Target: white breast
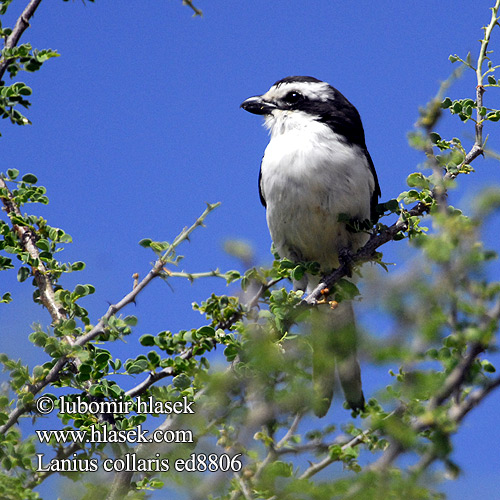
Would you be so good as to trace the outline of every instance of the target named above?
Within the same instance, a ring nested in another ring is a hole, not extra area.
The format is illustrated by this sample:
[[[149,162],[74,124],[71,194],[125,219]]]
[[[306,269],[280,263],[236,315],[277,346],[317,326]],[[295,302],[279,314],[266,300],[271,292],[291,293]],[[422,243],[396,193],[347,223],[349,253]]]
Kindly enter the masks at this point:
[[[338,265],[338,250],[346,247],[356,250],[368,239],[365,234],[347,232],[344,224],[337,221],[340,213],[361,219],[369,219],[371,194],[374,189],[374,180],[363,152],[360,147],[347,145],[326,125],[301,112],[279,111],[265,123],[271,130],[271,140],[266,149],[262,164],[262,188],[267,205],[267,220],[274,244],[280,256],[296,260],[318,261],[326,272]]]

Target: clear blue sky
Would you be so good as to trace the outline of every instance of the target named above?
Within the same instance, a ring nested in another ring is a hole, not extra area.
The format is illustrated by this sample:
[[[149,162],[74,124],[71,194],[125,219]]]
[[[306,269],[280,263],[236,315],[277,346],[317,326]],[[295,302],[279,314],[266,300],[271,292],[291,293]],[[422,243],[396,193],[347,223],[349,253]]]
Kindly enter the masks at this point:
[[[64,279],[64,286],[93,282],[98,291],[84,303],[94,320],[101,316],[109,303],[117,300],[132,287],[132,273],[146,274],[153,255],[136,244],[142,238],[170,240],[204,210],[204,202],[222,201],[222,206],[208,218],[206,229],[197,231],[181,252],[186,256],[181,268],[190,272],[238,267],[238,262],[224,253],[222,246],[226,238],[243,238],[255,247],[257,264],[270,263],[270,241],[257,189],[258,168],[268,138],[258,118],[238,109],[246,97],[265,92],[273,82],[287,75],[310,75],[330,82],[349,98],[361,112],[369,150],[378,172],[384,201],[405,190],[405,179],[424,159],[408,147],[406,135],[418,117],[418,107],[428,102],[454,67],[448,61],[449,53],[477,53],[482,27],[489,19],[492,0],[395,2],[391,0],[347,2],[319,0],[313,2],[269,0],[197,2],[205,17],[195,19],[180,0],[121,2],[99,0],[95,3],[43,1],[22,40],[38,48],[57,48],[62,57],[49,61],[38,73],[19,75],[33,90],[30,127],[15,127],[1,121],[2,167],[35,173],[48,190],[51,205],[35,209],[54,226],[64,228],[75,240],[62,254],[62,261],[85,260],[88,269]],[[441,486],[455,500],[498,495],[500,433],[497,429],[498,395],[493,395],[477,413],[469,416],[456,440],[455,460],[466,470],[458,481]],[[204,321],[189,305],[215,292],[226,293],[225,284],[208,280],[191,285],[181,281],[172,282],[173,290],[160,281],[153,283],[125,313],[138,315],[140,322],[133,336],[118,354],[124,359],[138,350],[136,339],[142,334],[200,326]],[[44,362],[26,339],[32,322],[49,323],[48,313],[29,302],[29,284],[17,285],[14,274],[2,273],[0,290],[13,289],[14,303],[0,306],[2,351],[28,359],[31,365]],[[480,158],[474,165],[478,173],[460,179],[461,188],[451,196],[454,202],[498,181],[499,163]],[[451,97],[474,97],[474,76],[471,71],[448,92]],[[440,132],[471,139],[474,126],[446,119]],[[405,267],[406,241],[386,246],[386,259]],[[487,90],[485,105],[500,103],[500,90]],[[8,11],[12,25],[25,2],[15,1]],[[489,145],[500,149],[498,127]],[[498,32],[491,47],[500,56]],[[497,236],[486,238],[492,247],[497,243]],[[491,233],[497,235],[499,226],[497,219]]]

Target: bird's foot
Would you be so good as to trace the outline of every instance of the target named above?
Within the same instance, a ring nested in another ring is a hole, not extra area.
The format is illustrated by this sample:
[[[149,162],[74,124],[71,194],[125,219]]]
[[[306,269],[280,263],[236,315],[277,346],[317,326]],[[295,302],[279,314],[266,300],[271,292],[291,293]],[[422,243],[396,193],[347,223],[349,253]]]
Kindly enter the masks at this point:
[[[334,300],[330,300],[329,301],[328,296],[330,293],[330,289],[326,287],[321,290],[321,298],[315,303],[320,304],[328,304],[332,310],[336,308],[338,306],[338,302]]]
[[[329,303],[328,296],[330,294],[330,290],[327,286],[320,291],[321,297],[316,302],[316,304],[324,304]]]

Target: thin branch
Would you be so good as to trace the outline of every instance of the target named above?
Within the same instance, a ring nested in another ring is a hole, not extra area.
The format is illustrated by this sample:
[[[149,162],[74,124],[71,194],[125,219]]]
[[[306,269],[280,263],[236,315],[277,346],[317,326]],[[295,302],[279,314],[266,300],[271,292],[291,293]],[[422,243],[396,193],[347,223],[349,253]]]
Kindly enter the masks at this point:
[[[455,423],[460,423],[466,415],[484,399],[495,389],[500,386],[500,376],[491,380],[482,387],[474,391],[462,402],[451,407],[448,413],[448,417]]]
[[[482,65],[485,60],[488,59],[487,55],[487,51],[491,36],[492,31],[496,25],[499,25],[499,20],[500,0],[496,0],[495,6],[491,8],[491,18],[489,24],[484,29],[484,37],[481,41],[481,45],[476,72],[477,78],[477,84],[482,86],[483,82],[484,75],[482,72]]]
[[[451,421],[457,424],[461,422],[465,416],[487,396],[491,392],[495,389],[500,386],[500,376],[488,382],[488,383],[481,388],[476,390],[467,398],[459,404],[452,406],[448,412],[448,416]],[[411,472],[416,475],[420,474],[428,468],[435,461],[439,458],[438,454],[432,446],[429,451],[423,455],[420,461],[415,466],[411,467]]]
[[[160,258],[155,263],[144,279],[137,284],[133,289],[118,302],[109,306],[107,311],[103,317],[99,321],[89,332],[77,339],[74,345],[82,346],[94,339],[101,334],[104,333],[110,318],[130,303],[134,303],[137,296],[152,280],[160,275],[163,269],[165,262]]]
[[[485,349],[485,345],[480,342],[473,342],[470,345],[466,354],[449,374],[444,381],[439,391],[435,396],[431,398],[426,408],[425,415],[446,403],[448,399],[463,383],[478,355],[482,353]],[[488,394],[500,384],[500,377],[480,389],[474,392],[462,402],[453,405],[448,411],[448,416],[451,421],[455,423],[459,423],[467,413],[479,403]],[[393,441],[389,447],[375,464],[371,468],[375,470],[382,470],[390,467],[395,460],[404,452],[404,448],[398,442]],[[486,330],[492,321],[497,321],[500,317],[500,301],[497,301],[483,318],[480,324],[480,329]],[[418,418],[412,423],[412,429],[417,433],[429,428],[431,424],[426,419]]]
[[[394,440],[392,443],[382,455],[379,459],[370,466],[369,465],[369,470],[377,471],[381,471],[385,470],[390,467],[399,456],[403,453],[404,449],[400,443]]]
[[[252,308],[257,306],[259,300],[262,298],[266,291],[267,291],[275,285],[284,279],[285,278],[278,278],[273,280],[272,280],[265,284],[261,285],[259,289],[255,295],[250,299],[246,305],[247,310],[248,309],[252,309]]]
[[[110,305],[106,313],[94,327],[86,334],[76,339],[71,345],[78,346],[82,346],[93,340],[101,334],[104,333],[110,318],[122,309],[127,305],[134,302],[138,294],[155,278],[159,276],[164,272],[163,269],[167,261],[166,254],[171,255],[172,249],[176,248],[181,242],[187,240],[192,232],[195,228],[203,225],[203,221],[210,212],[220,205],[218,203],[213,205],[208,205],[203,213],[191,227],[184,229],[169,248],[155,263],[152,268],[143,280],[136,284],[135,287],[118,302],[116,304]],[[60,357],[44,379],[28,387],[29,392],[35,395],[45,388],[49,384],[56,381],[59,377],[61,371],[69,360],[72,359],[70,355]],[[20,416],[31,410],[30,406],[20,405],[11,412],[7,421],[0,429],[0,433],[4,433],[17,422]],[[151,375],[149,379],[140,385],[149,387],[155,381],[170,375],[165,368],[165,374],[157,373],[159,374]],[[188,350],[183,354],[186,359],[192,355],[192,350]],[[157,379],[153,379],[156,375]]]
[[[241,476],[236,473],[234,473],[234,477],[235,477],[240,487],[240,490],[239,490],[246,500],[253,500],[253,498],[244,480]]]
[[[418,476],[423,472],[429,468],[438,458],[438,456],[435,450],[431,450],[423,455],[419,462],[413,466],[412,465],[409,469],[413,475]]]
[[[338,461],[337,457],[333,458],[329,455],[319,462],[313,463],[306,469],[300,477],[300,479],[308,479],[322,470],[332,463]],[[341,450],[344,451],[350,448],[357,446],[362,443],[367,436],[374,431],[371,429],[367,429],[350,440],[343,445],[342,444]]]
[[[477,356],[486,349],[482,342],[473,342],[469,347],[468,352],[448,375],[443,383],[439,392],[430,400],[424,413],[426,415],[445,403],[452,394],[461,386]],[[452,406],[448,411],[448,417],[453,423],[458,424],[469,411],[471,410],[494,389],[500,385],[500,377],[490,382],[480,389],[476,390],[467,398],[463,401]],[[399,443],[394,441],[386,451],[372,467],[375,470],[381,470],[391,466],[398,456],[404,452],[404,448]],[[485,330],[492,321],[497,321],[500,317],[500,301],[497,301],[488,312],[482,320],[480,325],[480,329]],[[412,429],[416,432],[420,432],[429,427],[429,421],[418,417],[412,424]]]
[[[162,260],[166,263],[170,257],[174,256],[174,251],[179,245],[185,241],[189,241],[189,237],[196,228],[200,227],[204,227],[204,221],[210,212],[211,212],[220,206],[222,204],[219,202],[213,204],[207,203],[207,207],[198,219],[189,227],[184,228],[182,232],[175,238],[173,242],[162,255]]]
[[[290,455],[294,454],[295,455],[306,452],[324,452],[337,443],[335,441],[327,442],[317,439],[304,444],[291,446],[277,450],[276,451],[276,456]]]
[[[37,267],[32,267],[32,272],[37,286],[40,292],[40,299],[42,303],[47,309],[51,317],[53,325],[67,318],[66,312],[63,307],[55,298],[55,294],[53,285],[49,272],[40,258],[39,250],[36,245],[36,236],[28,227],[12,223],[12,226],[18,237],[24,250],[29,253],[30,257],[38,263]],[[0,189],[5,190],[6,196],[0,197],[7,213],[8,217],[12,220],[14,216],[22,217],[22,214],[18,206],[3,177],[0,174]],[[67,335],[66,339],[71,346],[74,340]]]
[[[142,394],[150,387],[161,379],[175,375],[175,368],[171,367],[167,367],[158,372],[151,372],[147,379],[125,393],[128,396],[134,398]],[[189,348],[179,355],[178,357],[184,360],[190,359],[193,355],[193,348]]]
[[[226,279],[226,274],[221,272],[217,269],[213,271],[194,273],[189,273],[183,271],[179,272],[167,270],[166,273],[168,277],[176,277],[185,278],[192,282],[197,279],[210,277],[214,277]]]
[[[460,403],[454,405],[448,410],[447,415],[450,422],[454,424],[459,424],[468,413],[488,396],[492,391],[500,386],[500,376],[491,380],[482,387],[474,391],[464,400]],[[380,458],[377,462],[370,466],[370,470],[375,470],[379,471],[388,469],[405,450],[399,443],[394,442]],[[432,451],[425,454],[420,462],[413,468],[413,472],[418,474],[431,465],[437,457]],[[415,421],[412,427],[417,432],[429,427],[429,423],[419,419]]]
[[[25,30],[30,26],[29,21],[35,12],[42,0],[31,0],[18,19],[11,33],[6,40],[4,48],[9,49],[16,46]],[[0,61],[0,81],[1,81],[6,70],[10,63],[10,58],[2,58]]]
[[[193,5],[192,0],[183,0],[183,4],[191,8],[194,12],[194,16],[202,16],[202,11]]]
[[[137,385],[125,393],[132,398],[142,394],[150,387],[161,379],[175,375],[175,370],[171,367],[167,367],[158,372],[151,372],[147,379]],[[278,278],[260,286],[258,291],[244,306],[244,310],[249,310],[257,306],[259,300],[267,290],[282,280],[284,278]],[[217,326],[219,328],[225,329],[229,328],[242,317],[242,313],[235,315]],[[180,353],[180,357],[183,359],[190,359],[193,355],[193,346]],[[184,273],[167,273],[173,276],[178,275],[185,278]],[[209,276],[216,276],[214,274],[209,273]]]
[[[127,305],[135,300],[135,298],[150,281],[159,275],[164,265],[163,261],[159,260],[155,264],[152,269],[148,274],[134,289],[115,305],[111,305],[105,315],[92,330],[75,341],[73,345],[82,346],[92,340],[100,334],[104,332],[106,325],[110,317]],[[48,385],[57,380],[61,371],[70,359],[70,356],[62,356],[55,364],[44,379],[30,386],[28,390],[34,395],[38,393]],[[21,405],[14,410],[10,415],[7,421],[0,429],[0,433],[4,433],[17,422],[18,418],[23,414],[31,410],[31,406],[25,406]]]
[[[299,424],[303,416],[303,413],[297,413],[290,427],[287,432],[281,440],[277,443],[276,448],[278,450],[284,447],[292,436],[296,433]]]
[[[258,480],[269,463],[273,460],[278,456],[280,450],[286,445],[289,440],[296,432],[299,424],[304,415],[301,411],[295,415],[294,420],[284,436],[275,446],[271,445],[270,450],[267,455],[261,463],[257,469],[253,477],[254,481]]]
[[[192,226],[186,228],[176,237],[174,241],[155,263],[153,267],[142,281],[136,284],[134,288],[117,303],[109,306],[108,310],[95,327],[91,329],[88,333],[78,338],[74,345],[80,346],[84,345],[104,332],[110,318],[127,305],[134,302],[138,294],[155,278],[161,275],[164,271],[164,267],[167,263],[169,258],[173,256],[174,249],[184,241],[188,240],[192,232],[198,227],[203,226],[203,222],[211,211],[220,206],[220,202],[215,204],[208,204],[205,210]]]
[[[483,64],[487,58],[487,51],[491,36],[492,31],[498,23],[499,19],[498,15],[500,7],[500,0],[496,0],[495,6],[491,9],[492,11],[490,22],[487,27],[484,28],[484,37],[481,41],[481,46],[478,58],[476,72],[477,83],[476,92],[476,116],[475,139],[475,143],[473,149],[478,155],[483,153],[483,140],[482,136],[483,122],[484,120],[480,113],[480,111],[483,105],[483,96],[485,89],[483,85],[484,75],[482,71]]]
[[[308,479],[332,463],[339,460],[337,457],[333,458],[327,455],[321,462],[313,463],[304,472],[300,477],[300,479]],[[378,426],[375,427],[367,429],[353,438],[347,441],[341,446],[341,450],[344,451],[350,448],[357,446],[363,442],[364,442],[365,438],[378,431]],[[402,407],[398,407],[383,418],[385,420],[402,413],[403,409]]]
[[[470,345],[467,353],[450,373],[446,378],[439,392],[429,401],[428,410],[431,411],[443,404],[453,392],[460,387],[468,373],[470,368],[480,353],[484,351],[485,348],[483,344],[479,342],[475,342]]]

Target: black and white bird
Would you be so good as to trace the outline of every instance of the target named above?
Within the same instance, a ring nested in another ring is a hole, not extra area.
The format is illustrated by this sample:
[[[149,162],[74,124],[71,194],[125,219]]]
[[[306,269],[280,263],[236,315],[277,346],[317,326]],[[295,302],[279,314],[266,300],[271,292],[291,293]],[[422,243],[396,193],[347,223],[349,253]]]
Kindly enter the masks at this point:
[[[369,238],[366,232],[355,232],[338,219],[341,213],[353,220],[374,220],[380,189],[374,165],[366,147],[363,127],[358,111],[340,92],[327,83],[309,76],[290,76],[276,82],[265,94],[248,98],[240,106],[248,112],[265,116],[265,126],[270,130],[270,141],[263,156],[259,178],[260,199],[266,210],[267,222],[275,248],[279,255],[294,261],[317,261],[324,275],[339,266],[339,254],[346,250],[357,251]],[[334,310],[323,311],[318,329],[323,333],[313,335],[313,377],[315,392],[314,410],[321,417],[328,411],[333,395],[335,376],[337,370],[347,403],[353,409],[363,408],[364,404],[359,364],[356,355],[354,315],[351,302],[344,301]],[[319,282],[319,277],[307,276],[294,287],[310,292]]]

